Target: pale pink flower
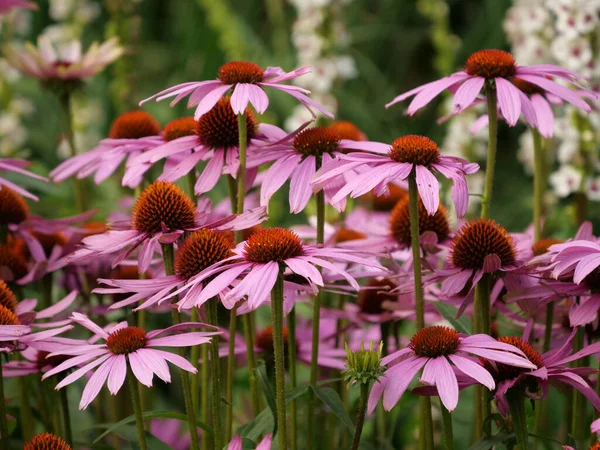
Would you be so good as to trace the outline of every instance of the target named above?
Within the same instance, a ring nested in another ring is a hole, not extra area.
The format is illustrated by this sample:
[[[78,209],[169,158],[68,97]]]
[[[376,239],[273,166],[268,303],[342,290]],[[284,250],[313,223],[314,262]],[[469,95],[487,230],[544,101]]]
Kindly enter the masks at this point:
[[[18,173],[34,179],[47,182],[47,178],[35,174],[24,169],[31,166],[31,162],[19,159],[4,158],[0,158],[0,172],[5,171]],[[38,197],[34,195],[12,182],[1,177],[0,178],[0,190],[4,186],[13,190],[23,196],[37,201]]]

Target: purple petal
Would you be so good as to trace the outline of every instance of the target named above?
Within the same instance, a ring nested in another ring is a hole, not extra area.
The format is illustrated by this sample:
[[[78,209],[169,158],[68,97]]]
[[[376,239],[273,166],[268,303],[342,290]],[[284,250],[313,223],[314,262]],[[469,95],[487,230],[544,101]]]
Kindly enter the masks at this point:
[[[108,360],[99,367],[89,380],[83,391],[81,400],[79,405],[79,409],[82,410],[86,408],[97,396],[108,377],[116,360],[116,356],[111,356]]]
[[[489,372],[479,364],[467,358],[454,354],[449,356],[450,359],[458,369],[466,375],[474,379],[491,390],[495,390],[495,383],[493,378]]]
[[[472,105],[481,91],[485,80],[483,77],[475,77],[466,80],[457,90],[454,96],[454,108],[455,112],[460,112]]]
[[[510,126],[514,126],[517,122],[519,118],[521,110],[521,103],[518,88],[508,81],[502,78],[498,77],[495,81],[497,93],[497,99],[500,110]]]
[[[425,166],[415,165],[416,176],[416,180],[419,194],[424,205],[430,216],[433,215],[437,212],[439,205],[439,184],[436,178]]]
[[[214,106],[220,99],[233,85],[221,85],[216,87],[206,94],[198,104],[194,114],[194,119],[197,121],[203,115],[212,109]]]

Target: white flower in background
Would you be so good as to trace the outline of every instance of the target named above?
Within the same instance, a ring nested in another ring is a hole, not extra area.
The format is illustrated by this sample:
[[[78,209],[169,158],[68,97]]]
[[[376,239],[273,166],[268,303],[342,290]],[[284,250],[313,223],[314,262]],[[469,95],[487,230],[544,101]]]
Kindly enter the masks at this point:
[[[534,170],[534,156],[533,139],[531,130],[528,130],[519,136],[519,149],[517,155],[518,160],[523,166],[527,174],[532,175]]]
[[[589,64],[593,56],[591,44],[589,40],[583,37],[574,37],[569,39],[565,38],[558,39],[553,42],[551,46],[552,55],[557,60],[561,61],[566,68],[576,71],[585,76],[589,76],[589,71],[586,66]]]
[[[596,178],[591,178],[587,181],[585,189],[586,195],[590,200],[595,201],[600,201],[600,177],[594,177]]]
[[[581,171],[569,165],[562,165],[559,170],[551,174],[549,180],[552,187],[555,193],[558,197],[564,198],[579,190],[582,180],[582,175]]]

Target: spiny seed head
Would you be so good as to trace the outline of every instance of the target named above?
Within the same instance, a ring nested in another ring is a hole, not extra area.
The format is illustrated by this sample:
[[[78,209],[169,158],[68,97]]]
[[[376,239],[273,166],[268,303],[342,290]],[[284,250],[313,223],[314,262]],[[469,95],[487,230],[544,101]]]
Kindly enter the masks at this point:
[[[514,242],[512,238],[504,228],[493,220],[489,219],[479,219],[474,221],[467,223],[462,227],[453,240],[450,257],[454,266],[465,269],[482,269],[484,264],[485,257],[489,255],[494,254],[500,258],[502,267],[514,264],[516,260],[516,252]]]
[[[459,344],[459,333],[451,328],[442,326],[430,326],[419,331],[412,337],[409,344],[417,356],[433,358],[453,354],[456,352]]]
[[[428,231],[434,232],[437,236],[439,241],[446,239],[450,233],[450,226],[447,211],[444,206],[440,204],[434,216],[429,214],[420,198],[419,200],[419,231],[421,234]],[[398,243],[405,246],[411,246],[410,209],[409,200],[407,196],[405,199],[398,202],[392,211],[390,217],[390,231]]]
[[[138,327],[133,326],[130,326],[116,330],[110,333],[106,341],[106,344],[108,348],[113,354],[126,355],[134,352],[139,349],[144,348],[146,343],[146,332]]]
[[[62,439],[50,433],[43,433],[35,436],[28,442],[24,444],[23,450],[72,450],[72,447],[69,445]]]
[[[491,49],[487,50],[480,50],[470,55],[465,64],[465,72],[472,76],[477,76],[489,79],[498,77],[507,78],[512,77],[516,71],[516,63],[514,58],[510,53],[500,50]]]
[[[187,238],[178,252],[175,262],[175,273],[181,278],[186,280],[201,272],[214,264],[232,256],[232,243],[221,233],[207,229],[202,229],[193,233]]]
[[[439,162],[441,157],[439,149],[436,143],[427,137],[416,135],[407,135],[394,140],[389,151],[389,157],[395,161],[401,163],[409,163],[428,167]]]
[[[539,256],[545,254],[552,245],[559,244],[563,243],[564,241],[557,239],[551,238],[543,239],[535,243],[532,248],[533,252],[535,256]]]
[[[512,83],[521,91],[528,95],[541,94],[545,92],[542,88],[538,86],[524,80],[517,78],[512,78]]]
[[[389,196],[380,195],[382,196],[375,196],[373,192],[370,192],[360,197],[364,202],[372,206],[373,210],[377,211],[388,212],[394,208],[398,202],[408,197],[408,190],[394,184],[388,184]]]
[[[589,450],[600,450],[600,442],[597,442],[593,444],[589,447]]]
[[[304,156],[320,156],[324,154],[331,154],[338,149],[340,138],[339,134],[333,129],[325,127],[311,127],[313,128],[308,128],[299,133],[293,140],[292,145],[297,152]]]
[[[264,79],[264,72],[262,68],[254,63],[242,61],[233,61],[225,64],[218,70],[218,79],[226,84],[246,83],[250,83],[252,84],[260,82]]]
[[[48,356],[50,353],[46,351],[38,351],[36,357],[36,363],[40,369],[41,369],[47,366],[55,367],[73,357],[69,355],[56,355],[49,357]]]
[[[349,242],[347,241],[359,240],[367,238],[366,234],[359,231],[348,228],[340,228],[335,234],[334,239],[336,243]]]
[[[174,120],[168,123],[164,128],[162,134],[165,141],[169,142],[182,137],[191,136],[196,134],[197,123],[193,117],[182,117]]]
[[[4,281],[0,279],[0,305],[4,307],[10,311],[14,313],[17,305],[17,301],[16,297],[12,291]]]
[[[269,353],[273,353],[274,349],[273,334],[273,329],[271,325],[265,327],[262,331],[258,333],[255,339],[255,344],[263,351]],[[283,326],[283,335],[284,345],[287,350],[288,338],[288,328]]]
[[[195,223],[195,206],[191,199],[177,186],[173,183],[162,181],[155,181],[142,192],[135,204],[133,210],[133,227],[140,232],[157,233],[161,231],[161,223],[164,223],[167,228],[171,230],[184,230],[194,227]]]
[[[346,367],[342,374],[345,380],[350,383],[357,382],[363,384],[367,384],[378,379],[383,374],[385,369],[381,364],[381,356],[384,342],[380,342],[378,349],[375,349],[372,340],[367,351],[365,349],[363,341],[359,351],[351,351],[346,341],[345,348],[347,354]]]
[[[244,249],[244,255],[247,260],[258,263],[267,263],[272,261],[281,262],[287,259],[303,255],[303,245],[301,240],[297,234],[292,231],[281,228],[265,228],[252,235],[246,242]]]
[[[16,248],[11,248],[5,245],[0,245],[0,268],[5,268],[9,270],[12,274],[14,280],[17,280],[25,276],[28,272],[28,265],[26,260],[21,254],[17,253]]]
[[[530,372],[530,369],[522,368],[496,362],[491,362],[483,357],[481,360],[484,366],[494,377],[495,381],[501,381],[516,378],[523,373]],[[506,336],[496,339],[500,342],[511,345],[522,351],[530,362],[534,364],[539,368],[544,366],[543,360],[541,356],[529,343],[518,337],[514,336]]]
[[[0,226],[6,226],[10,224],[19,224],[27,219],[29,212],[29,208],[24,198],[19,194],[11,189],[1,185],[0,190]]]
[[[160,135],[160,125],[150,114],[144,111],[138,110],[125,113],[122,114],[115,119],[111,126],[109,133],[109,137],[113,139],[137,139],[152,136]]]
[[[387,301],[396,301],[398,296],[388,292],[398,287],[395,283],[386,278],[373,278],[369,280],[364,289],[359,292],[357,303],[363,313],[376,315],[384,313],[383,303]]]
[[[344,139],[356,141],[362,141],[366,140],[364,133],[355,125],[351,122],[347,121],[335,121],[329,125],[329,128],[335,131],[340,139]]]
[[[20,322],[18,318],[15,313],[6,307],[2,305],[0,305],[0,325],[20,325]]]
[[[231,108],[230,97],[224,95],[215,105],[210,111],[200,117],[197,123],[196,132],[200,144],[212,148],[217,148],[226,149],[239,147],[239,137],[238,118]],[[251,110],[247,107],[246,114],[247,142],[254,138],[258,133],[258,123],[254,115]]]
[[[47,256],[50,256],[54,247],[57,246],[65,246],[68,242],[68,238],[66,234],[62,232],[56,232],[51,234],[47,234],[35,231],[30,232],[36,240],[40,243],[45,252]]]

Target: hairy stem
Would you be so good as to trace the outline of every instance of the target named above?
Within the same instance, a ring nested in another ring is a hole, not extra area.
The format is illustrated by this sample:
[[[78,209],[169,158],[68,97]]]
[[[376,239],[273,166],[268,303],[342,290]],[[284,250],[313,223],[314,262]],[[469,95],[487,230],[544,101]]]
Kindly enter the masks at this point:
[[[482,200],[481,218],[488,218],[490,214],[496,160],[497,144],[497,128],[498,124],[497,109],[497,94],[493,82],[487,80],[486,89],[487,106],[489,119],[488,151],[487,154],[484,190]]]
[[[221,380],[219,350],[219,341],[218,336],[213,336],[211,340],[210,349],[210,366],[212,373],[211,379],[212,387],[212,410],[214,437],[215,449],[221,449],[223,446],[223,437],[221,427],[221,399],[220,388]],[[218,327],[217,310],[217,298],[212,298],[206,304],[206,311],[208,323]]]
[[[443,441],[445,450],[454,450],[453,430],[452,419],[451,413],[447,409],[441,401],[440,402],[441,412]]]
[[[147,450],[146,438],[145,433],[140,397],[138,383],[128,362],[127,364],[127,375],[130,391],[134,413],[136,417],[136,426],[139,444],[141,450]]]
[[[284,349],[283,324],[283,286],[284,282],[283,275],[281,268],[276,283],[271,294],[273,334],[275,366],[276,390],[277,430],[279,449],[283,450],[287,449],[287,428],[286,417],[285,386],[285,372]]]
[[[355,431],[352,443],[351,450],[358,450],[361,438],[362,431],[364,423],[369,391],[369,383],[361,383],[360,388],[361,389],[360,394],[357,415],[355,426]]]
[[[518,448],[520,450],[528,450],[528,434],[525,410],[524,397],[522,393],[515,389],[507,391],[506,397],[509,407],[512,420]]]

